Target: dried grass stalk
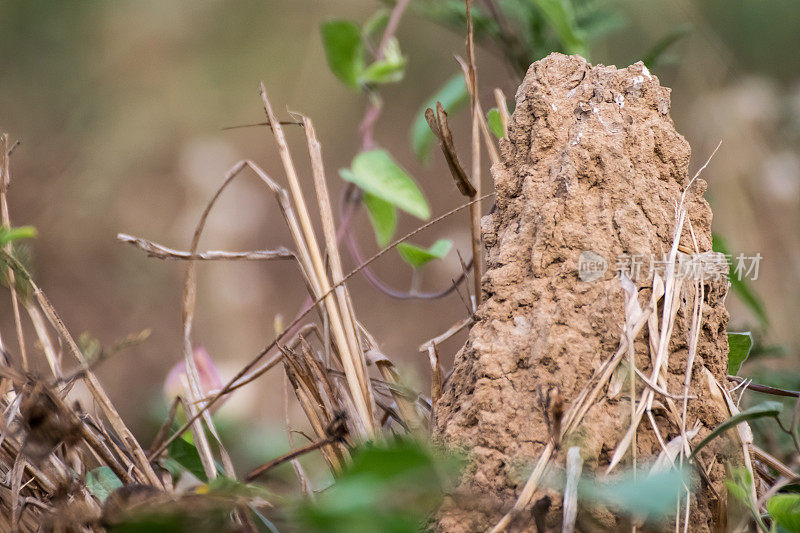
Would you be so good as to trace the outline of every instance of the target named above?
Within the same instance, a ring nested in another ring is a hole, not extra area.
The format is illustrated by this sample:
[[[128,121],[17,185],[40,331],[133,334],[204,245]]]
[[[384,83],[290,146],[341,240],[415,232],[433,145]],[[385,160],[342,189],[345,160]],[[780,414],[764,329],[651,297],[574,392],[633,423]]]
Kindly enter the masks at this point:
[[[315,298],[322,298],[331,323],[331,329],[341,357],[341,362],[345,372],[356,411],[364,428],[364,438],[373,438],[377,435],[372,410],[372,400],[366,375],[366,365],[358,343],[355,326],[347,304],[343,297],[330,294],[332,287],[327,275],[320,250],[292,158],[281,126],[274,114],[263,83],[261,89],[262,99],[269,123],[273,133],[289,184],[295,208],[300,219],[301,233],[293,236],[299,247],[300,260],[307,272]]]

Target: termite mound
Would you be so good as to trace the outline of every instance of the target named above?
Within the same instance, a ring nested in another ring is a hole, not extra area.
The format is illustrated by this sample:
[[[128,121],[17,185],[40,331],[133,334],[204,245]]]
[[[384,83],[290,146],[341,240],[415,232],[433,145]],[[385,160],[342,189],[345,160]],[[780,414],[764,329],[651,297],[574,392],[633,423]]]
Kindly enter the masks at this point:
[[[466,451],[471,460],[457,490],[447,498],[438,516],[437,529],[446,532],[487,531],[511,508],[550,436],[542,401],[542,391],[557,390],[567,409],[601,366],[618,350],[625,320],[625,297],[617,270],[619,262],[642,263],[640,272],[631,272],[643,308],[651,297],[650,259],[660,260],[673,244],[677,207],[684,192],[687,216],[679,242],[683,250],[711,252],[711,209],[702,196],[707,184],[699,178],[689,186],[690,146],[676,130],[669,115],[671,94],[640,62],[624,69],[587,63],[582,57],[553,54],[531,65],[518,92],[507,138],[501,141],[502,161],[492,169],[496,190],[496,210],[482,220],[488,270],[482,280],[483,300],[465,346],[457,354],[453,375],[437,408],[436,438],[443,444]],[[699,427],[694,444],[729,416],[711,377],[726,384],[728,314],[723,305],[728,283],[724,278],[703,281],[701,330],[691,372],[686,428]],[[586,474],[601,473],[630,425],[631,402],[627,384],[614,395],[606,385],[576,431],[565,438],[580,448]],[[735,448],[731,441],[718,440],[699,455],[708,477],[696,481],[691,502],[690,531],[713,531],[720,527],[726,510],[725,466]],[[686,373],[694,292],[688,289],[682,294],[662,376],[668,392],[682,396]],[[619,530],[627,518],[600,506],[583,506],[578,516],[578,530]],[[654,460],[662,449],[646,416],[637,430],[636,451],[641,464]],[[665,398],[657,394],[652,413],[665,443],[681,434],[680,425],[661,408]],[[559,528],[562,511],[559,493],[544,488],[537,491],[534,501],[548,494],[552,502],[542,515],[549,528]],[[646,326],[635,342],[636,366],[647,375],[653,369]],[[580,276],[579,256],[589,251],[607,261],[606,272]],[[537,531],[530,510],[514,520],[509,531]],[[566,445],[562,445],[551,464],[563,468]],[[637,395],[641,395],[645,384],[636,380]],[[617,471],[629,468],[627,456]]]

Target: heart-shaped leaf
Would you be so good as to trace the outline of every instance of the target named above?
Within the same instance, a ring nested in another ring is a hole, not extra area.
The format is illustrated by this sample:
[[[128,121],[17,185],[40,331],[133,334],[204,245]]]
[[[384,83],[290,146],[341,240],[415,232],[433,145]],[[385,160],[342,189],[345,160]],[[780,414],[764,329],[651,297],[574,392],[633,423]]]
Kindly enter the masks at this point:
[[[341,20],[332,20],[322,24],[321,31],[323,44],[329,66],[334,75],[351,88],[358,88],[360,78],[365,66],[365,51],[359,26],[352,22]]]
[[[414,181],[393,159],[385,150],[376,149],[359,153],[353,160],[351,169],[341,169],[340,174],[342,178],[357,185],[364,191],[389,203],[418,218],[425,220],[430,217],[430,209],[422,193]]]
[[[501,115],[497,108],[491,108],[487,113],[487,121],[489,128],[495,136],[499,139],[504,138],[504,133]]]
[[[397,248],[399,253],[405,262],[415,268],[420,268],[432,260],[444,258],[452,248],[453,242],[448,239],[440,239],[430,247],[426,249],[405,242],[398,244]]]
[[[728,374],[733,375],[737,375],[740,369],[741,365],[747,358],[750,352],[752,345],[752,336],[750,332],[743,332],[739,333],[729,332],[728,335],[729,350],[728,359]]]
[[[366,206],[375,234],[377,242],[380,247],[384,247],[388,245],[394,235],[397,224],[397,216],[396,209],[392,204],[381,199],[371,194],[365,192],[363,198],[364,205]]]

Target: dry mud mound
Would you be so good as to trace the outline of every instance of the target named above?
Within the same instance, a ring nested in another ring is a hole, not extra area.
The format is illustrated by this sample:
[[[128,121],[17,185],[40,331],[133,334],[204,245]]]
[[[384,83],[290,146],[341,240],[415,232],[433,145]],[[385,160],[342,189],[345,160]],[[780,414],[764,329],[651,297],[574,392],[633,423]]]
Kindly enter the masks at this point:
[[[497,210],[482,220],[488,267],[483,282],[484,300],[466,344],[458,355],[448,389],[438,405],[436,435],[442,443],[468,451],[472,460],[458,490],[447,500],[439,515],[438,529],[447,532],[487,531],[511,508],[551,435],[542,400],[542,391],[558,391],[566,410],[619,349],[626,321],[625,296],[617,267],[624,266],[635,284],[642,309],[650,302],[654,280],[650,271],[670,251],[676,229],[676,212],[684,190],[687,215],[679,241],[681,251],[711,252],[711,210],[702,195],[707,184],[698,178],[687,190],[690,146],[676,131],[669,115],[670,93],[640,62],[625,69],[589,64],[581,57],[553,54],[531,66],[519,90],[507,140],[502,141],[502,162],[493,169]],[[727,351],[725,296],[728,281],[719,277],[699,282],[683,281],[665,360],[658,379],[676,400],[655,393],[651,411],[664,443],[680,435],[686,367],[692,368],[685,422],[687,430],[697,427],[694,444],[729,415],[714,382],[725,383]],[[623,359],[613,379],[603,379],[601,391],[579,423],[556,448],[551,464],[563,468],[566,447],[579,445],[586,473],[603,472],[631,424],[629,381],[620,387],[619,372],[630,368]],[[708,477],[696,481],[691,503],[690,531],[716,531],[725,512],[724,467],[738,449],[732,440],[719,439],[700,454]],[[649,377],[653,369],[663,300],[659,303],[654,330],[651,318],[634,342],[637,368]],[[624,518],[596,506],[578,513],[578,530],[615,530],[625,525]],[[644,415],[636,433],[636,453],[641,464],[653,459],[662,451],[648,415]],[[552,502],[545,516],[548,527],[559,528],[562,510],[559,495],[546,489],[538,489],[534,501],[549,493]],[[606,260],[607,270],[579,273],[579,256]],[[529,510],[510,523],[509,531],[537,531]],[[694,351],[690,343],[694,303],[703,311]],[[631,452],[626,453],[614,472],[629,468]],[[637,378],[636,393],[640,399],[647,387]]]

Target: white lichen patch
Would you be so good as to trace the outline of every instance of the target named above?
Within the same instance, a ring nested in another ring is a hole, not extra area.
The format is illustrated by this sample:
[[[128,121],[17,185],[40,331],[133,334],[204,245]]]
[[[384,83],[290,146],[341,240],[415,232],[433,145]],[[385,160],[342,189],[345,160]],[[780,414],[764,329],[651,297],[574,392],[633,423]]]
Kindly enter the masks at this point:
[[[615,133],[613,132],[611,127],[604,119],[601,115],[597,106],[592,106],[592,111],[597,117],[599,121],[604,128],[608,133]]]

